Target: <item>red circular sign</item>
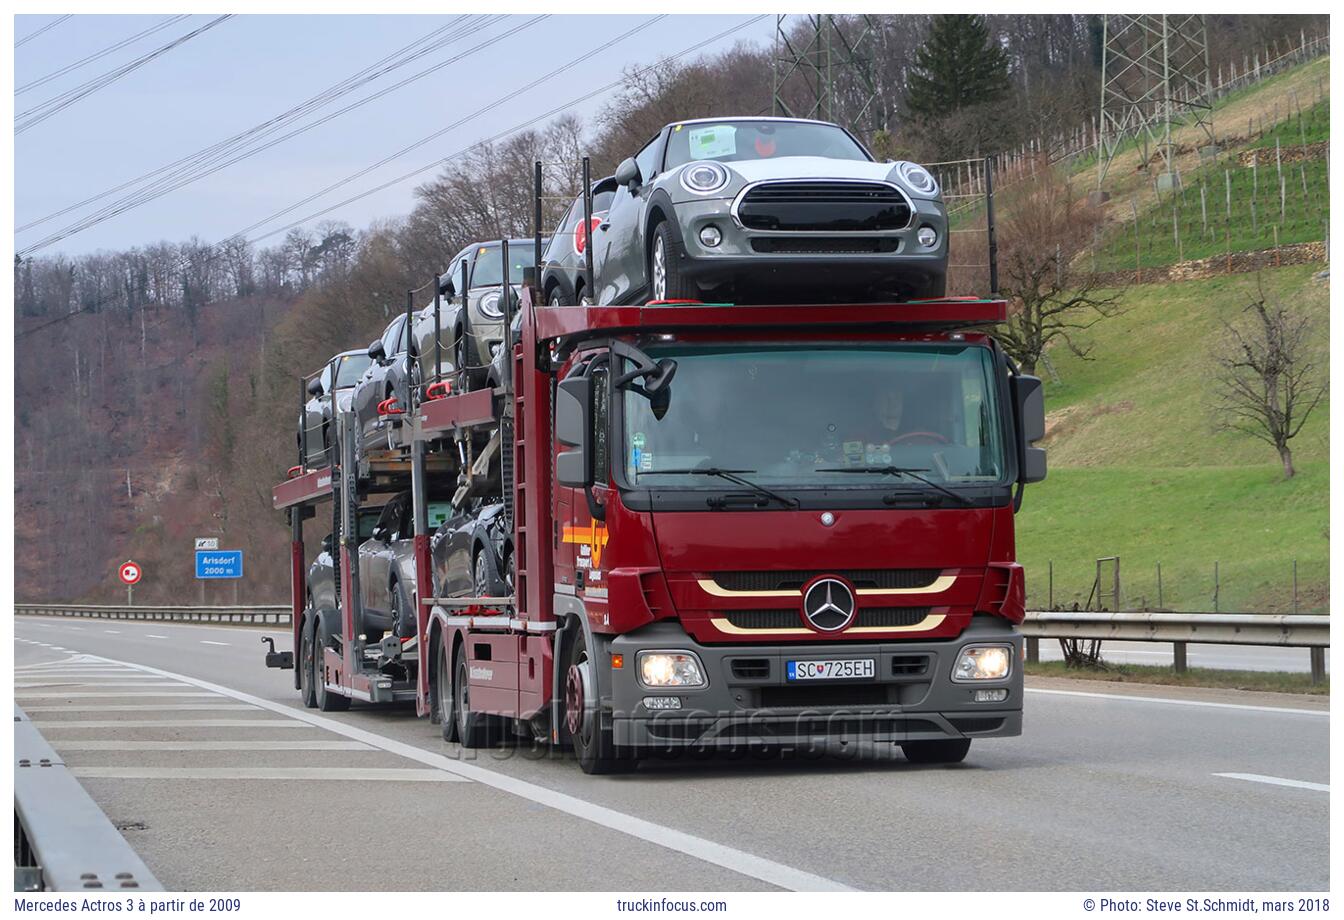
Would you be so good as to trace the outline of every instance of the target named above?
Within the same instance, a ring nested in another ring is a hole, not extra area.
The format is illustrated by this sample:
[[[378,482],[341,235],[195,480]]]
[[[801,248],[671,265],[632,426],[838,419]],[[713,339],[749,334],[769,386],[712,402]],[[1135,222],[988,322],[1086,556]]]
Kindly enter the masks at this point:
[[[122,564],[119,571],[119,577],[122,582],[128,585],[133,585],[140,582],[143,572],[138,563],[129,560]]]
[[[573,244],[576,254],[583,255],[591,231],[596,229],[601,224],[601,218],[593,216],[589,225],[585,225],[581,218],[575,227]]]

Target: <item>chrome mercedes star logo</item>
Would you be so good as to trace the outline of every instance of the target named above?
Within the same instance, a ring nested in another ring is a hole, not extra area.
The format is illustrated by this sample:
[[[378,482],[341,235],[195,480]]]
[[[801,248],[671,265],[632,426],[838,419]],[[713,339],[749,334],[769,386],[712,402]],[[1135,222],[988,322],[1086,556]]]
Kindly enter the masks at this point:
[[[838,631],[849,625],[855,615],[856,607],[854,595],[846,583],[835,578],[821,578],[816,581],[806,590],[803,600],[803,612],[809,623],[815,628],[822,631]]]

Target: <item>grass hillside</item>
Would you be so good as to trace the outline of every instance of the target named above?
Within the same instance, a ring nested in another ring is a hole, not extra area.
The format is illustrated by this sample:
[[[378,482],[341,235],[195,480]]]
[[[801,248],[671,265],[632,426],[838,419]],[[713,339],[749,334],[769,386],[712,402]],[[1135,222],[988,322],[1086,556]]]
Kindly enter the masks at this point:
[[[1292,560],[1298,560],[1299,610],[1324,612],[1328,603],[1328,401],[1319,405],[1293,445],[1299,475],[1286,483],[1273,448],[1248,436],[1215,430],[1212,411],[1210,346],[1221,337],[1221,320],[1234,320],[1257,291],[1256,276],[1243,274],[1170,284],[1134,286],[1125,294],[1125,314],[1101,322],[1087,334],[1095,347],[1086,361],[1059,347],[1049,354],[1060,381],[1046,380],[1050,474],[1046,482],[1029,488],[1018,522],[1019,556],[1028,569],[1029,604],[1042,608],[1047,602],[1048,571],[1053,561],[1055,604],[1086,603],[1099,556],[1121,556],[1123,607],[1157,606],[1156,567],[1162,564],[1162,606],[1182,610],[1212,610],[1215,561],[1219,567],[1219,610],[1250,612],[1287,612],[1292,608]],[[1315,278],[1322,266],[1291,266],[1262,273],[1265,294],[1309,313],[1315,322],[1319,367],[1327,369],[1328,279]]]

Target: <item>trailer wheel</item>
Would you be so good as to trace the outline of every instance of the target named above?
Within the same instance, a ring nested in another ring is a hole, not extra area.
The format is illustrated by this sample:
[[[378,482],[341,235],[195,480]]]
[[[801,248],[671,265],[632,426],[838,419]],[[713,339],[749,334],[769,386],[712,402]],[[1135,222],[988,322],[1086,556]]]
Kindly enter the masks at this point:
[[[570,645],[564,691],[566,725],[581,769],[588,774],[608,774],[626,772],[634,768],[635,762],[631,752],[617,748],[613,741],[611,726],[603,724],[597,673],[588,654],[586,637],[580,628]]]
[[[924,764],[949,764],[962,762],[968,754],[972,739],[948,739],[940,740],[906,742],[900,746],[908,762]]]
[[[300,672],[302,702],[306,708],[317,708],[316,690],[316,663],[314,633],[314,616],[310,610],[305,616],[301,631],[299,672]]]
[[[350,698],[340,694],[328,691],[326,687],[324,669],[318,665],[316,656],[323,653],[326,646],[325,638],[328,634],[327,624],[323,616],[319,615],[317,619],[314,634],[315,659],[314,664],[314,690],[317,709],[324,712],[339,712],[348,710],[350,706]]]
[[[459,741],[463,747],[473,749],[485,747],[491,743],[490,733],[491,721],[489,716],[471,711],[470,692],[466,659],[465,643],[457,648],[452,689],[454,700],[454,714],[456,718]]]
[[[435,699],[441,727],[443,741],[455,743],[459,740],[458,724],[452,675],[452,664],[449,650],[441,638],[435,650],[436,661]]]

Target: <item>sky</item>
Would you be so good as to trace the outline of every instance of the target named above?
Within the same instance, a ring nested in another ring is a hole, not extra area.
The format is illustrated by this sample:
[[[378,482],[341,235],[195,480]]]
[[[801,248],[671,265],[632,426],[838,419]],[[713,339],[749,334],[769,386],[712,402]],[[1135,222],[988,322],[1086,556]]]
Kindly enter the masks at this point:
[[[646,66],[658,56],[675,53],[753,18],[753,14],[668,16],[502,105],[488,104],[649,20],[652,16],[554,15],[529,25],[534,16],[446,15],[239,15],[212,27],[23,131],[15,137],[15,241],[20,252],[87,214],[137,189],[137,185],[21,232],[17,229],[260,124],[446,25],[427,54],[293,123],[285,132],[311,122],[521,25],[521,31],[289,140],[29,254],[46,256],[122,249],[195,235],[212,242],[222,240],[482,108],[489,110],[424,146],[246,235],[261,245],[274,245],[281,237],[263,235],[529,120],[618,78],[626,66]],[[15,16],[15,127],[24,125],[25,113],[103,74],[109,73],[209,23],[215,15],[193,14],[47,83],[24,91],[24,86],[167,20],[170,14],[136,15]],[[438,174],[436,167],[316,218],[342,220],[357,228],[411,211],[415,186]],[[774,37],[774,16],[767,15],[695,53],[724,51],[740,40],[762,45]],[[570,108],[587,122],[605,103],[605,94]]]

